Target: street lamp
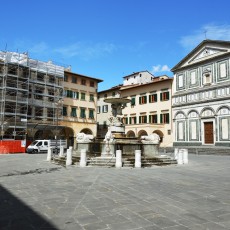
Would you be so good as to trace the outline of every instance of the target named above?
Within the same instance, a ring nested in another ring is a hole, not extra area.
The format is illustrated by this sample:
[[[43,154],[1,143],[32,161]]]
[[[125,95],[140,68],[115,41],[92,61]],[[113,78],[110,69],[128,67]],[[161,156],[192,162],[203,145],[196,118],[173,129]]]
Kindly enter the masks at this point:
[[[58,151],[58,142],[57,144],[58,139],[57,141],[58,128],[59,124],[58,126],[59,112],[59,106],[62,105],[63,101],[62,99],[57,99],[59,100],[55,103],[56,107],[56,120],[55,135],[56,145],[55,143],[56,147],[55,145],[55,152],[57,155]]]

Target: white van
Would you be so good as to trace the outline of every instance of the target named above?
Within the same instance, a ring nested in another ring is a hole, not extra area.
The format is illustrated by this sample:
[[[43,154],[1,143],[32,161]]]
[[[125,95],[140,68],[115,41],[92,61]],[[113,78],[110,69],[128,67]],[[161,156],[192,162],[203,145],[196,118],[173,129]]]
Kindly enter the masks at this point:
[[[27,153],[37,153],[46,152],[48,151],[48,147],[53,147],[55,150],[55,148],[60,149],[61,145],[62,147],[63,145],[65,150],[67,147],[67,140],[36,140],[28,146],[26,150]]]

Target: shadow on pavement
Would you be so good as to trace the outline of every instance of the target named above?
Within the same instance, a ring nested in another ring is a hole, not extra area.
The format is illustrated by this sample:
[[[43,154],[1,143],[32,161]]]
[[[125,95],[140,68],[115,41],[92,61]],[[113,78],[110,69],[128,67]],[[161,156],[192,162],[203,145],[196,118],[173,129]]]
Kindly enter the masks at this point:
[[[15,229],[15,230],[44,229],[58,229],[50,223],[29,207],[24,203],[18,199],[6,189],[4,187],[0,186],[0,229],[3,230],[11,230]]]

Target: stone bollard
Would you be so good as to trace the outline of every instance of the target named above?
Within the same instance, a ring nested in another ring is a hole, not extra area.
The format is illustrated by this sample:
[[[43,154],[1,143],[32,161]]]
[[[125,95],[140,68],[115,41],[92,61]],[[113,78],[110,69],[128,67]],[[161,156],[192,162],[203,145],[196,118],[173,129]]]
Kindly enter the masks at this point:
[[[61,146],[60,148],[59,157],[63,157],[64,155],[64,146]]]
[[[135,168],[141,168],[141,150],[135,150]]]
[[[183,149],[179,149],[178,151],[177,158],[177,163],[179,164],[183,164],[183,154],[184,150]]]
[[[53,150],[52,147],[48,147],[47,157],[47,161],[51,161],[52,151]]]
[[[121,168],[122,166],[122,151],[120,150],[116,150],[116,168]]]
[[[183,149],[183,164],[188,164],[188,149]]]
[[[66,162],[66,166],[72,165],[72,150],[71,149],[67,149],[67,155]]]
[[[86,149],[81,149],[81,154],[80,163],[80,167],[85,167],[86,165]]]
[[[174,159],[177,160],[178,158],[178,148],[175,148],[174,151]]]

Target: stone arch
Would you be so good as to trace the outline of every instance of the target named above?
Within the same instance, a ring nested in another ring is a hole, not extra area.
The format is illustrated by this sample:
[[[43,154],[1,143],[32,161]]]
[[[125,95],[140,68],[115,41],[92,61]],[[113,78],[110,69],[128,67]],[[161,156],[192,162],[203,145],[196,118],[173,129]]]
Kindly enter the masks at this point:
[[[138,138],[142,137],[140,136],[148,135],[146,131],[144,130],[140,130],[138,133]]]
[[[92,130],[88,129],[89,128],[85,128],[83,129],[79,132],[83,132],[83,133],[92,135],[93,134]]]
[[[179,111],[175,113],[177,114],[174,115],[174,119],[185,119],[186,117],[185,113],[183,111]]]
[[[199,112],[193,109],[191,110],[189,110],[187,114],[187,117],[196,118],[200,117],[199,116]]]
[[[221,115],[225,115],[223,114],[227,115],[225,114],[229,115],[230,113],[230,107],[226,105],[221,105],[223,106],[218,107],[216,111],[216,114]]]
[[[39,139],[43,140],[44,139],[53,139],[54,137],[54,135],[52,131],[50,130],[48,130],[40,129],[36,131],[34,135],[34,140]]]
[[[163,140],[164,135],[162,131],[160,130],[155,130],[151,133],[155,133],[158,134],[160,138],[160,142],[164,141]]]
[[[216,114],[213,108],[211,107],[205,107],[201,110],[200,115],[200,117],[205,117],[212,116],[216,115]]]
[[[74,140],[75,136],[74,131],[72,128],[68,127],[65,127],[61,130],[60,130],[59,134],[59,138],[62,139],[68,140],[67,141],[67,145],[70,146],[74,146]]]
[[[135,135],[134,131],[130,130],[129,130],[126,135],[128,137],[132,137],[130,138],[135,137]]]

